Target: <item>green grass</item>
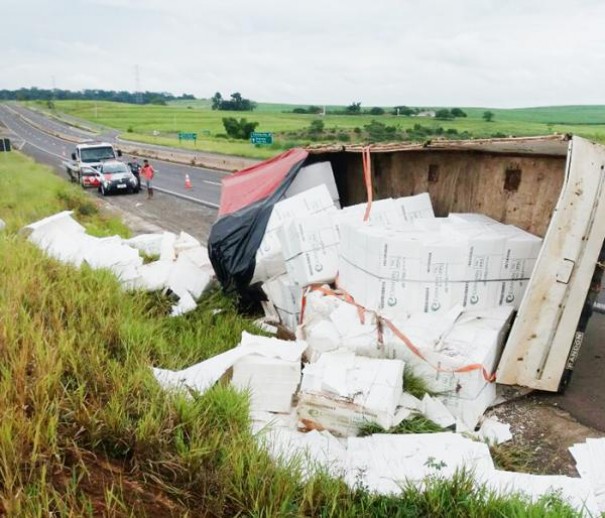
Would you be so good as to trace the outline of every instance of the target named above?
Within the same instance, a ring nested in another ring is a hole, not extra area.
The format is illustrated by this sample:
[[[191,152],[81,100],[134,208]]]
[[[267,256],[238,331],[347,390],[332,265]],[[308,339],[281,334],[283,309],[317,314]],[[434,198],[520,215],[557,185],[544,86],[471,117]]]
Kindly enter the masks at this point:
[[[382,116],[360,115],[351,116],[330,114],[323,116],[289,113],[296,105],[261,103],[254,112],[224,112],[211,110],[207,100],[191,101],[177,101],[166,106],[140,105],[107,102],[77,101],[60,101],[56,103],[56,111],[123,131],[122,137],[143,142],[258,158],[266,158],[291,147],[310,144],[310,139],[301,133],[313,120],[320,119],[326,124],[321,143],[339,142],[338,134],[347,134],[354,143],[368,138],[355,133],[355,128],[362,129],[373,120],[395,127],[400,131],[410,130],[416,124],[431,128],[442,127],[445,131],[454,129],[459,133],[465,132],[475,138],[497,135],[512,136],[529,136],[571,132],[594,140],[605,141],[605,106],[571,106],[515,109],[490,109],[495,115],[494,122],[483,121],[482,115],[486,108],[463,108],[469,116],[448,122],[428,118],[400,117],[387,114]],[[217,137],[224,132],[222,117],[242,117],[258,122],[257,131],[274,132],[274,145],[255,147],[247,142]],[[199,140],[195,145],[189,141],[179,142],[177,136],[179,131],[198,133]],[[41,109],[46,109],[42,104],[30,103]],[[160,132],[158,136],[153,135],[154,130]],[[332,106],[327,109],[339,109]]]
[[[468,474],[460,473],[453,481],[429,480],[424,491],[406,486],[400,496],[382,497],[347,488],[344,483],[319,472],[304,482],[300,464],[275,464],[250,433],[247,397],[222,384],[193,398],[163,391],[155,381],[149,367],[182,368],[236,345],[243,330],[254,331],[250,320],[237,313],[234,301],[214,291],[193,312],[178,318],[166,317],[170,303],[161,294],[125,293],[111,273],[82,267],[79,271],[48,258],[17,232],[22,225],[71,206],[82,223],[108,234],[117,226],[88,204],[85,195],[52,174],[49,170],[14,153],[0,159],[0,215],[8,226],[0,235],[0,499],[0,514],[8,516],[90,516],[319,517],[574,516],[557,498],[530,504],[518,497],[500,498],[472,485]]]

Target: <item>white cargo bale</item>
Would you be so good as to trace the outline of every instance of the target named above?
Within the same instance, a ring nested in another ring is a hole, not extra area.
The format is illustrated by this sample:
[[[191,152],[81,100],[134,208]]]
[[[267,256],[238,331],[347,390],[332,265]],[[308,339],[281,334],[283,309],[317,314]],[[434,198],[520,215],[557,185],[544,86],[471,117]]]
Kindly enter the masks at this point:
[[[415,375],[423,379],[432,392],[454,396],[463,399],[475,399],[485,387],[492,381],[490,377],[495,372],[513,316],[513,307],[504,307],[460,312],[460,306],[443,315],[414,314],[406,321],[398,322],[394,324],[421,354],[422,359],[388,328],[385,338],[394,357],[402,359],[410,366]],[[469,365],[478,367],[471,370],[465,370]]]
[[[477,213],[450,213],[447,219],[453,223],[464,224],[471,224],[494,225],[494,224],[499,225],[500,223],[486,215]]]
[[[307,342],[308,346],[304,356],[311,362],[316,362],[323,353],[340,349],[346,349],[360,356],[379,358],[385,357],[384,348],[379,344],[378,335],[379,337],[377,318],[374,313],[366,311],[342,300],[334,295],[327,295],[318,291],[312,291],[307,297],[307,302],[303,322],[299,329],[301,338]]]
[[[399,228],[405,224],[402,212],[396,202],[391,198],[384,199],[373,201],[369,215],[368,224],[391,228]],[[362,224],[367,208],[367,203],[360,204],[344,207],[335,217],[335,223],[340,233],[340,226],[347,223],[354,225]]]
[[[178,371],[173,371],[165,369],[152,368],[154,375],[163,388],[180,390],[189,389],[202,393],[210,388],[238,361],[247,356],[255,355],[267,358],[275,358],[293,362],[299,362],[306,345],[303,341],[287,341],[255,335],[243,332],[240,344],[236,347],[185,369]]]
[[[256,283],[286,273],[286,268],[280,242],[277,236],[278,229],[287,221],[295,217],[320,213],[329,210],[334,210],[334,205],[326,185],[322,184],[318,186],[285,199],[274,205],[262,240],[256,255],[256,262],[255,271],[251,282]]]
[[[350,351],[337,351],[323,354],[316,363],[305,365],[297,409],[298,415],[305,428],[326,429],[336,434],[348,436],[358,433],[360,426],[365,422],[375,422],[387,429],[393,426],[396,410],[403,391],[404,362],[397,360],[387,360],[358,357]]]
[[[295,218],[285,222],[282,227],[278,229],[278,235],[289,278],[297,284],[304,286],[312,284],[331,283],[336,278],[338,271],[338,246],[339,240],[336,228],[331,217],[337,210],[333,209],[315,215]]]
[[[416,220],[435,218],[434,212],[429,194],[425,192],[417,195],[402,197],[395,200],[396,205],[398,205],[402,213],[404,221],[408,222],[412,222]]]
[[[276,358],[267,358],[255,355],[251,355],[237,361],[233,367],[232,384],[242,390],[248,390],[250,394],[250,407],[252,411],[287,412],[291,410],[292,404],[292,398],[300,382],[301,372],[301,361],[289,361]]]
[[[263,284],[262,288],[270,302],[277,312],[279,319],[283,325],[291,331],[295,331],[299,321],[302,301],[303,291],[302,287],[292,282],[287,275],[281,275],[268,280]],[[271,313],[266,316],[272,317]]]
[[[290,198],[300,193],[323,184],[327,187],[335,207],[340,208],[340,197],[337,188],[332,167],[330,161],[325,161],[309,165],[302,168],[291,183],[286,192],[285,197]]]

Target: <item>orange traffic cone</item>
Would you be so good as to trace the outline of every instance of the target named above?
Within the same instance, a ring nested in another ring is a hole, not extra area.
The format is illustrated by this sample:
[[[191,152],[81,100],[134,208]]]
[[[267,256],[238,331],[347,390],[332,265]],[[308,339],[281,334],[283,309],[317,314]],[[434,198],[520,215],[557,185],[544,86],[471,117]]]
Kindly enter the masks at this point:
[[[188,174],[186,174],[185,177],[185,188],[187,189],[191,189],[192,187],[192,185]]]

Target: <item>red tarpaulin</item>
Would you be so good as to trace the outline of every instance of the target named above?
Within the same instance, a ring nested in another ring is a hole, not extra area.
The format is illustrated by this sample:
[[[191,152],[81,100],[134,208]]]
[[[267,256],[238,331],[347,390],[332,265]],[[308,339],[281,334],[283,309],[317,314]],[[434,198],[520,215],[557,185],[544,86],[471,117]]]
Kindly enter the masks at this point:
[[[277,189],[293,166],[302,161],[308,156],[308,152],[299,148],[294,148],[271,159],[254,166],[247,168],[226,177],[222,180],[222,189],[219,212],[219,216],[230,214],[240,209],[267,197]]]

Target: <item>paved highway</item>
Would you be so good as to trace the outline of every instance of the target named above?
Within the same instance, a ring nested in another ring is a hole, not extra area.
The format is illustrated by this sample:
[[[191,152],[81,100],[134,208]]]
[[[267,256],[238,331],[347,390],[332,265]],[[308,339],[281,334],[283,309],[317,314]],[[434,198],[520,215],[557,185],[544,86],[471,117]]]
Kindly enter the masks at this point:
[[[74,144],[47,133],[33,126],[23,119],[19,114],[22,113],[39,125],[47,128],[51,131],[58,131],[80,137],[84,136],[81,131],[47,118],[29,110],[24,113],[22,108],[12,105],[0,104],[0,122],[14,134],[17,140],[23,140],[22,151],[39,161],[50,165],[65,173],[62,160],[67,160],[74,148]],[[221,181],[226,173],[214,170],[191,166],[181,165],[154,159],[149,159],[156,170],[155,186],[156,190],[217,209],[220,199]],[[185,189],[185,175],[189,175],[192,185],[191,189]],[[111,135],[104,135],[109,140],[113,140]],[[123,160],[128,161],[130,157],[124,156]]]

